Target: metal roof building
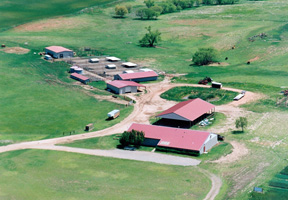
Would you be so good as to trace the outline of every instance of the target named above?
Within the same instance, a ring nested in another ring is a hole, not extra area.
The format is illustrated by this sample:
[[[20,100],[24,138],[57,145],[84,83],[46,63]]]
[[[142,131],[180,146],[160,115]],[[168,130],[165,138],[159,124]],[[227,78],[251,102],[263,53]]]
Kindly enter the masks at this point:
[[[206,151],[210,149],[218,143],[217,139],[217,135],[213,133],[203,131],[199,131],[187,129],[173,128],[169,127],[157,126],[143,124],[139,124],[133,123],[128,130],[129,131],[135,130],[139,131],[143,131],[145,139],[142,145],[152,146],[163,147],[181,150],[189,151],[201,154]]]
[[[52,56],[54,58],[66,58],[73,57],[73,51],[69,49],[65,48],[61,46],[50,46],[45,48],[45,53]]]
[[[157,117],[167,119],[185,121],[192,122],[206,114],[210,114],[214,112],[215,112],[215,106],[199,98],[181,102],[161,113],[157,115]]]
[[[109,89],[113,91],[114,93],[118,94],[122,94],[130,92],[133,93],[137,93],[138,89],[138,87],[147,87],[145,86],[132,81],[127,81],[115,80],[108,83],[107,84],[107,89]]]
[[[85,84],[86,84],[91,80],[89,78],[77,73],[73,73],[69,76],[72,78],[81,82]]]
[[[120,80],[133,81],[137,82],[150,81],[157,80],[158,76],[158,74],[154,71],[149,71],[145,72],[141,72],[129,73],[118,74],[114,76],[114,80]]]

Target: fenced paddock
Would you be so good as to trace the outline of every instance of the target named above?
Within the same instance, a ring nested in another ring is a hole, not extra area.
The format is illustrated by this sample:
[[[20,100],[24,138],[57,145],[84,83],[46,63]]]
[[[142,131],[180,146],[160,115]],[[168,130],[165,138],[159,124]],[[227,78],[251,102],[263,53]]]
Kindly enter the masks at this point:
[[[111,62],[106,60],[106,56],[104,57],[97,57],[99,60],[99,62],[95,63],[88,62],[90,58],[84,58],[76,57],[67,59],[63,59],[63,60],[72,65],[77,65],[77,66],[82,68],[85,70],[98,75],[106,77],[113,77],[114,75],[124,73],[122,72],[128,69],[122,65],[126,62],[125,61]],[[138,65],[136,67],[130,68],[129,69],[131,69],[137,71],[142,67]],[[114,69],[107,67],[107,65],[112,65],[110,64],[116,65],[116,68]]]

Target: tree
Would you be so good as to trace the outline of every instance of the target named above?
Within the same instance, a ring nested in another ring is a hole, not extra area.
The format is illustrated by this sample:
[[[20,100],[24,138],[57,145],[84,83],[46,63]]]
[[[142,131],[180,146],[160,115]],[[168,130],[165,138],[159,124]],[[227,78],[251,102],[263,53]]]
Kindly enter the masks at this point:
[[[118,4],[115,8],[115,13],[116,15],[121,17],[122,19],[124,16],[125,15],[128,13],[128,8],[127,10],[126,6],[118,6]]]
[[[148,8],[149,8],[155,5],[155,4],[154,0],[145,0],[144,2],[147,7]]]
[[[148,20],[155,18],[156,19],[160,14],[160,12],[154,10],[156,9],[153,7],[149,8],[144,8],[137,10],[136,15],[137,16],[141,18],[141,19],[145,19],[146,18]]]
[[[144,140],[144,132],[142,131],[138,131],[133,129],[132,131],[125,131],[122,135],[120,139],[120,143],[124,146],[126,146],[130,144],[138,145],[142,145],[141,144]]]
[[[154,31],[150,30],[152,29],[150,25],[149,27],[146,27],[147,32],[148,31],[141,40],[139,40],[140,45],[143,47],[154,47],[154,45],[160,41],[161,41],[161,34],[158,30]]]
[[[240,118],[236,119],[235,126],[236,124],[236,128],[242,128],[242,132],[244,132],[244,128],[246,128],[248,124],[247,118],[245,117],[238,117]]]
[[[217,51],[213,48],[200,48],[193,56],[192,61],[193,59],[194,64],[199,65],[206,65],[210,63],[218,61],[217,60]]]

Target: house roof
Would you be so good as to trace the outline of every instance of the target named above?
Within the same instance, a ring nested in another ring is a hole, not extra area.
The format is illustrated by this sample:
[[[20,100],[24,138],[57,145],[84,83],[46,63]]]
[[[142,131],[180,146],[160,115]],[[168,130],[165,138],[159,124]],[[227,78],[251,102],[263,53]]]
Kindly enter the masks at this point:
[[[89,80],[89,78],[77,73],[73,73],[70,75],[84,81]]]
[[[135,83],[137,82],[129,81],[115,80],[113,81],[112,81],[108,83],[107,84],[111,85],[117,88],[121,88],[129,86],[143,87],[147,87],[141,84]]]
[[[202,146],[210,135],[211,133],[208,132],[185,129],[167,127],[150,125],[133,123],[128,130],[129,131],[135,130],[144,132],[144,137],[147,138],[156,139],[160,140],[157,146],[158,146],[181,149],[197,151],[201,151],[200,150]]]
[[[171,114],[173,113],[187,119],[191,121],[193,121],[198,118],[204,114],[208,112],[215,107],[214,105],[207,102],[199,98],[198,98],[190,100],[181,102],[163,112],[157,115],[157,117],[164,117],[163,115]]]
[[[51,46],[44,48],[47,49],[56,53],[59,53],[65,51],[72,51],[72,50],[65,48],[61,46]]]
[[[141,78],[154,77],[159,75],[154,71],[149,71],[147,72],[141,72],[129,73],[119,74],[119,76],[123,79],[121,80],[125,80],[136,79]]]

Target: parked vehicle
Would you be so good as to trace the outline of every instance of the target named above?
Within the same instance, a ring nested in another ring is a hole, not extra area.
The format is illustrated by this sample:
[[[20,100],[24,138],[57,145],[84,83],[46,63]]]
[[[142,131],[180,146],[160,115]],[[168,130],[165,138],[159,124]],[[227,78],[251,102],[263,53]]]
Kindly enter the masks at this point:
[[[125,146],[123,149],[125,150],[134,151],[137,149],[135,147]]]
[[[109,118],[113,118],[113,119],[117,118],[120,114],[120,110],[114,110],[112,111],[107,114]]]

